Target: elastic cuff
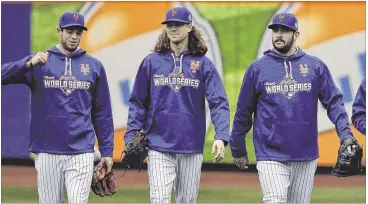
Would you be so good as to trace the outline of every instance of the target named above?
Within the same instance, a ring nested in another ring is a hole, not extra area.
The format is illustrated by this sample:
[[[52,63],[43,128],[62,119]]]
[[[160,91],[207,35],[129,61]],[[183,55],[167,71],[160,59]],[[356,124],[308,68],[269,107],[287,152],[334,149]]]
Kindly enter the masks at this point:
[[[232,157],[235,158],[247,157],[248,155],[246,150],[244,151],[236,151],[232,150],[231,153],[232,151]]]
[[[353,138],[353,135],[351,134],[343,134],[345,135],[341,135],[340,138],[340,142],[341,142],[345,139],[349,138]]]
[[[228,142],[230,138],[230,135],[228,134],[218,133],[220,134],[216,134],[214,138],[216,140],[223,140],[224,142]]]
[[[101,153],[101,157],[112,157],[113,155],[113,148],[110,148],[106,149],[99,149],[100,153]]]

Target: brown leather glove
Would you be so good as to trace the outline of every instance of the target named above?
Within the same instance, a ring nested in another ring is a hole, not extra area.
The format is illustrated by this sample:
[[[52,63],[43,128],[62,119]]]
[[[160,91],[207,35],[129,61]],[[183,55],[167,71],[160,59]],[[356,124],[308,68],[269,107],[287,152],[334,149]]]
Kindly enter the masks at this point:
[[[111,196],[117,192],[117,184],[114,175],[113,171],[112,171],[108,174],[106,174],[107,170],[107,166],[103,165],[102,167],[98,166],[97,165],[94,169],[92,180],[91,188],[93,192],[101,197],[108,196],[112,197]]]

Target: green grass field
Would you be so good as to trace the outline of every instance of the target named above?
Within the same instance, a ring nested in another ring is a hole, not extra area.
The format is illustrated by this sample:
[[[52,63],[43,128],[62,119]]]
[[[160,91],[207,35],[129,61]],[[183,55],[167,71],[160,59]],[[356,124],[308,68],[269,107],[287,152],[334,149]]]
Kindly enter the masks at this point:
[[[261,203],[261,191],[258,189],[228,189],[214,188],[212,189],[202,189],[200,190],[197,202],[200,203]],[[365,188],[352,188],[348,189],[332,188],[315,188],[312,194],[311,201],[313,203],[365,203]],[[120,188],[118,192],[112,197],[101,198],[95,195],[91,191],[89,203],[149,203],[149,190],[146,188]],[[2,191],[2,195],[1,199],[3,203],[34,203],[38,202],[37,187],[6,187],[2,186],[1,191]],[[174,196],[172,196],[172,200],[174,203]]]

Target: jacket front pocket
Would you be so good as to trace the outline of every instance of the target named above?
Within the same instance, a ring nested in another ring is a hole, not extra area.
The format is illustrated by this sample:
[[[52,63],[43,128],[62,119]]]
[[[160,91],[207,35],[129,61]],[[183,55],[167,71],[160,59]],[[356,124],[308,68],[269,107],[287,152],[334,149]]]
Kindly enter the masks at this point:
[[[313,145],[313,138],[312,131],[308,122],[287,122],[285,123],[277,123],[273,124],[270,133],[269,137],[267,139],[267,145],[274,148],[279,150],[279,151],[289,155],[296,156],[301,156],[305,153],[304,149],[309,149],[310,146]]]
[[[197,149],[203,147],[203,138],[198,137],[201,135],[205,135],[205,123],[201,124],[200,121],[190,114],[180,113],[170,113],[160,112],[155,118],[154,126],[154,130],[155,134],[160,136],[165,143],[175,146],[177,145],[189,149]]]
[[[58,150],[70,150],[82,148],[83,145],[85,149],[88,142],[86,136],[86,134],[93,131],[93,129],[89,128],[85,125],[84,116],[76,116],[72,115],[68,116],[52,115],[48,115],[46,119],[43,130],[43,135],[44,143],[52,148],[57,146]]]

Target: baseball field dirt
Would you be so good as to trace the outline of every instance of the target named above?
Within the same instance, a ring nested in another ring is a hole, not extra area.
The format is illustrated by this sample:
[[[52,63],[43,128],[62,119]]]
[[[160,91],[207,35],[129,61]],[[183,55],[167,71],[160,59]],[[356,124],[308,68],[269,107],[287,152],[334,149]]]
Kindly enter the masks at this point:
[[[211,171],[209,172],[203,171],[201,177],[201,187],[223,187],[246,188],[255,188],[259,187],[258,177],[256,173],[228,172],[215,172]],[[2,166],[2,177],[1,184],[7,186],[32,186],[37,185],[36,177],[37,173],[34,167],[12,166]],[[344,178],[340,178],[330,175],[323,174],[321,175],[316,175],[314,185],[316,187],[365,187],[365,176],[356,176]],[[114,171],[119,187],[148,187],[148,176],[146,171],[142,170],[140,173],[136,170],[127,170],[126,174],[122,177],[124,170],[118,169]]]

